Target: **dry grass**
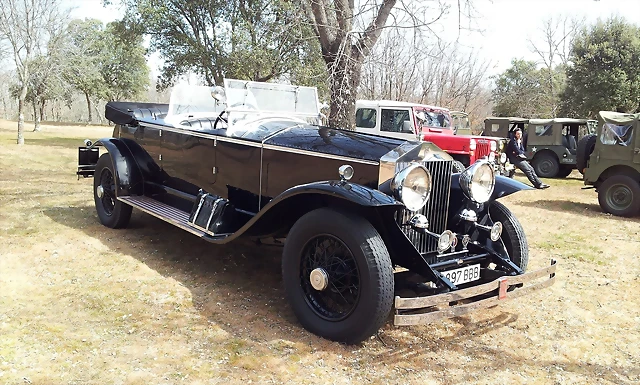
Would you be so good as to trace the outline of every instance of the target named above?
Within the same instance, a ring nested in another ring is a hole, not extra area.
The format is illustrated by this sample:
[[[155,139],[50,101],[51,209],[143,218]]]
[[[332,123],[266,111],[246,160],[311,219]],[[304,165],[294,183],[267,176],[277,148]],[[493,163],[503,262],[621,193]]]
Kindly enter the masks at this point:
[[[93,139],[110,135],[110,128],[45,126],[43,133],[26,133],[26,146],[15,146],[15,122],[0,122],[0,384],[245,384],[252,383],[341,384],[353,383],[384,384],[634,384],[640,382],[640,275],[639,222],[601,214],[594,191],[584,190],[576,172],[566,180],[549,180],[550,189],[522,192],[503,199],[525,225],[531,249],[531,269],[546,266],[551,257],[558,259],[557,284],[546,290],[490,310],[425,326],[397,328],[388,323],[377,336],[359,346],[346,346],[317,338],[300,327],[284,299],[281,283],[278,249],[252,247],[249,243],[213,246],[148,215],[135,211],[128,230],[111,230],[99,225],[93,206],[90,179],[76,180],[76,148],[84,137]]]

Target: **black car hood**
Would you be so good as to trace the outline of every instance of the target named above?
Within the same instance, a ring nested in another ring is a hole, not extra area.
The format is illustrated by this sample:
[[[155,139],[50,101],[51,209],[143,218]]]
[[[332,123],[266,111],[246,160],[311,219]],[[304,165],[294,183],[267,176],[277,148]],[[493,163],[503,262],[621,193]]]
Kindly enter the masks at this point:
[[[285,147],[303,151],[308,151],[341,156],[372,161],[379,161],[381,157],[407,141],[403,140],[385,137],[326,127],[307,125],[303,126],[299,125],[282,131],[272,136],[263,142],[267,146],[274,146]]]

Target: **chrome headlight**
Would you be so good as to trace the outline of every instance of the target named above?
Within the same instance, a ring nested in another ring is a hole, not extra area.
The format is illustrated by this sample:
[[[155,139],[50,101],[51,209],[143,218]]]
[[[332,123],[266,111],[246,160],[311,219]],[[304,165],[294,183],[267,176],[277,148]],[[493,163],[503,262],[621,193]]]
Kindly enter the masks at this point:
[[[497,150],[497,143],[495,141],[491,140],[490,143],[490,150],[494,152]]]
[[[431,172],[422,165],[418,164],[413,164],[397,173],[391,181],[390,186],[395,198],[402,202],[409,211],[418,211],[428,202],[432,184]]]
[[[500,156],[500,163],[502,164],[506,163],[507,157],[506,153],[501,153]]]
[[[460,185],[464,193],[473,201],[477,203],[484,203],[489,200],[494,190],[495,184],[495,174],[492,166],[485,160],[479,160],[472,165],[459,175],[459,179]]]

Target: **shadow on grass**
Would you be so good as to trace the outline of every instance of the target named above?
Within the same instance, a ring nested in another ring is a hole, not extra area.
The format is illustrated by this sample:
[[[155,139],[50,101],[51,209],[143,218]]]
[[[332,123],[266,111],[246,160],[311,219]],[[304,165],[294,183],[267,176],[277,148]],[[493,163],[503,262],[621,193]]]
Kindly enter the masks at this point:
[[[631,218],[619,217],[612,215],[603,212],[599,204],[595,203],[591,204],[566,200],[551,200],[539,199],[539,200],[523,202],[519,202],[519,205],[556,212],[568,212],[581,214],[590,217],[607,217],[612,220],[623,221],[636,221],[640,222],[640,218]]]
[[[289,306],[282,287],[280,260],[281,248],[270,246],[258,246],[250,240],[237,240],[227,245],[213,245],[152,216],[135,210],[128,228],[115,230],[104,227],[98,221],[92,205],[74,207],[51,207],[44,210],[45,215],[63,226],[74,228],[93,238],[97,238],[108,247],[135,258],[163,276],[175,279],[190,291],[194,305],[201,315],[222,328],[236,338],[245,338],[256,342],[256,353],[270,354],[270,348],[263,341],[284,340],[342,355],[351,360],[361,360],[363,352],[368,356],[364,359],[375,366],[419,366],[431,359],[434,352],[443,357],[463,351],[465,355],[475,359],[470,362],[460,362],[458,367],[466,373],[458,384],[477,380],[477,375],[485,371],[520,370],[529,366],[555,368],[576,373],[589,378],[599,378],[618,383],[621,376],[640,375],[640,370],[613,366],[587,365],[581,362],[565,362],[550,360],[523,360],[519,353],[483,342],[483,335],[514,324],[519,316],[504,311],[476,322],[465,316],[451,319],[460,326],[443,337],[433,337],[442,332],[437,325],[427,325],[416,328],[404,328],[402,333],[384,333],[392,328],[391,316],[378,340],[369,341],[375,349],[357,352],[355,347],[330,342],[313,335],[301,327]]]

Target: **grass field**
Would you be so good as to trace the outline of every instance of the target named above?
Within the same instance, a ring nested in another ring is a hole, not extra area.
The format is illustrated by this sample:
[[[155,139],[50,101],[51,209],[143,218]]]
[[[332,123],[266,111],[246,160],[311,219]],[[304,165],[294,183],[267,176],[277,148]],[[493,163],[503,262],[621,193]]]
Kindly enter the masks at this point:
[[[576,171],[565,180],[546,180],[551,189],[519,192],[502,200],[522,221],[530,246],[530,270],[546,266],[552,257],[558,260],[556,284],[550,288],[485,311],[420,327],[394,327],[390,319],[377,336],[360,345],[346,346],[313,336],[299,325],[284,298],[280,275],[279,250],[245,243],[215,246],[135,209],[129,229],[113,230],[100,226],[93,206],[91,178],[76,180],[77,148],[85,137],[94,140],[111,134],[108,127],[44,126],[41,133],[26,132],[24,147],[15,145],[16,123],[0,121],[0,384],[256,384],[638,384],[640,380],[640,220],[614,217],[601,213],[594,190],[580,190],[583,185]]]

